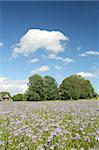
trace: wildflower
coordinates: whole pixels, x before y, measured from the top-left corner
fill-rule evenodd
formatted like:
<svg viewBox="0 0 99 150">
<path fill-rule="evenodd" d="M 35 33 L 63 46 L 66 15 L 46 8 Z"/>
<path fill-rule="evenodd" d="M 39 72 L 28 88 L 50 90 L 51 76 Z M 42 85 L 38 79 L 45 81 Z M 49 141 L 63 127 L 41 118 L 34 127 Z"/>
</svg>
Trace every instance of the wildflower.
<svg viewBox="0 0 99 150">
<path fill-rule="evenodd" d="M 75 140 L 80 140 L 81 138 L 79 134 L 77 132 L 75 135 Z"/>
<path fill-rule="evenodd" d="M 17 136 L 20 134 L 17 132 L 15 132 L 14 135 Z"/>
<path fill-rule="evenodd" d="M 42 146 L 43 145 L 39 145 L 37 149 L 38 150 L 44 150 Z"/>
<path fill-rule="evenodd" d="M 25 144 L 24 142 L 20 142 L 19 147 L 23 148 Z"/>
<path fill-rule="evenodd" d="M 99 134 L 99 130 L 98 131 L 97 129 L 96 134 Z"/>
<path fill-rule="evenodd" d="M 4 145 L 4 141 L 0 141 L 0 145 L 3 146 Z"/>
<path fill-rule="evenodd" d="M 52 146 L 51 145 L 50 150 L 54 150 L 54 146 Z"/>
<path fill-rule="evenodd" d="M 9 139 L 8 142 L 10 144 L 12 144 L 12 139 Z"/>
<path fill-rule="evenodd" d="M 85 139 L 86 142 L 90 142 L 90 138 L 87 136 Z"/>
<path fill-rule="evenodd" d="M 84 150 L 84 148 L 80 148 L 80 150 Z"/>
<path fill-rule="evenodd" d="M 2 134 L 1 130 L 0 132 L 0 136 Z"/>
<path fill-rule="evenodd" d="M 85 130 L 83 128 L 79 128 L 80 132 L 81 131 Z"/>
<path fill-rule="evenodd" d="M 98 142 L 99 140 L 99 136 L 96 136 L 95 138 Z"/>
</svg>

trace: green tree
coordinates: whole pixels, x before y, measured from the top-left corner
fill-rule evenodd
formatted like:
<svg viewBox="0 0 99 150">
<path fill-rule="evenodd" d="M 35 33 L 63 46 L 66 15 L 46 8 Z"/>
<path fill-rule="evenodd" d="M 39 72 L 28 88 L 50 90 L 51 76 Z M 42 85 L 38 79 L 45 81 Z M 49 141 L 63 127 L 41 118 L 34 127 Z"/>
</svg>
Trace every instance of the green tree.
<svg viewBox="0 0 99 150">
<path fill-rule="evenodd" d="M 26 101 L 27 99 L 26 94 L 17 94 L 13 96 L 12 99 L 14 101 Z"/>
<path fill-rule="evenodd" d="M 72 76 L 65 78 L 59 88 L 60 94 L 60 99 L 66 100 L 67 99 L 72 99 L 87 98 L 91 98 L 95 96 L 95 92 L 89 80 L 85 80 L 85 79 L 78 75 L 72 75 Z"/>
<path fill-rule="evenodd" d="M 36 74 L 34 75 L 29 77 L 28 89 L 26 93 L 27 95 L 27 100 L 29 101 L 33 101 L 36 100 L 34 101 L 38 100 L 42 100 L 43 98 L 43 84 L 42 77 L 40 75 Z"/>
<path fill-rule="evenodd" d="M 49 76 L 45 76 L 43 79 L 43 99 L 46 100 L 56 100 L 60 97 L 57 95 L 59 95 L 56 81 L 53 77 Z"/>
<path fill-rule="evenodd" d="M 4 92 L 0 92 L 0 97 L 2 98 L 7 95 L 11 98 L 11 96 L 9 92 L 3 91 Z"/>
<path fill-rule="evenodd" d="M 92 86 L 89 80 L 83 80 L 85 79 L 81 80 L 80 85 L 81 89 L 80 98 L 84 99 L 87 98 L 91 98 L 96 97 L 96 94 L 93 87 Z"/>
</svg>

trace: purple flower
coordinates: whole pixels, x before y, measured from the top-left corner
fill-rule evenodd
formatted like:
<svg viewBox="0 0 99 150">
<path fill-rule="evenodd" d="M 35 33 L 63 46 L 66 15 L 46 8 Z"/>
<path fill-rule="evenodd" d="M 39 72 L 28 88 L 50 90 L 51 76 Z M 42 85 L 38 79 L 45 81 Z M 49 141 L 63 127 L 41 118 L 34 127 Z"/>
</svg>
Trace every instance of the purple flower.
<svg viewBox="0 0 99 150">
<path fill-rule="evenodd" d="M 95 138 L 98 142 L 99 140 L 99 136 L 96 136 Z"/>
<path fill-rule="evenodd" d="M 0 141 L 0 145 L 3 146 L 4 145 L 4 141 Z"/>
<path fill-rule="evenodd" d="M 87 136 L 85 139 L 86 142 L 90 142 L 90 138 Z"/>
<path fill-rule="evenodd" d="M 42 146 L 43 145 L 39 145 L 37 149 L 38 150 L 44 150 Z"/>
<path fill-rule="evenodd" d="M 75 135 L 75 140 L 80 140 L 81 138 L 79 134 L 77 132 Z"/>
<path fill-rule="evenodd" d="M 97 129 L 96 134 L 99 134 L 99 130 L 98 131 Z"/>
</svg>

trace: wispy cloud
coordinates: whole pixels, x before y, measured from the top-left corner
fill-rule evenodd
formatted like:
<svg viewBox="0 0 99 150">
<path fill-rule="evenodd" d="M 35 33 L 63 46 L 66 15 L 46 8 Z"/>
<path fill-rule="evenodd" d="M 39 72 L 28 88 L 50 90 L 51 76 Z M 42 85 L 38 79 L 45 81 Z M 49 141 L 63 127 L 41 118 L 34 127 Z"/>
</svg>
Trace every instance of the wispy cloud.
<svg viewBox="0 0 99 150">
<path fill-rule="evenodd" d="M 39 58 L 35 58 L 30 60 L 31 63 L 35 63 L 39 61 Z"/>
<path fill-rule="evenodd" d="M 61 70 L 63 68 L 61 66 L 57 65 L 55 65 L 55 67 L 57 70 Z"/>
<path fill-rule="evenodd" d="M 18 93 L 22 93 L 26 91 L 27 87 L 27 81 L 25 80 L 13 80 L 6 77 L 0 76 L 0 91 L 7 91 L 11 93 L 13 95 Z"/>
<path fill-rule="evenodd" d="M 37 72 L 37 74 L 41 73 L 46 72 L 50 69 L 49 66 L 46 65 L 38 68 L 33 69 L 31 72 L 31 74 L 36 74 Z"/>
<path fill-rule="evenodd" d="M 73 63 L 75 61 L 71 58 L 65 57 L 66 58 L 58 56 L 55 54 L 50 54 L 46 57 L 49 59 L 53 59 L 56 60 L 61 61 L 65 64 Z"/>
<path fill-rule="evenodd" d="M 1 49 L 4 45 L 4 43 L 0 42 L 0 47 Z"/>
<path fill-rule="evenodd" d="M 78 51 L 80 51 L 82 47 L 83 46 L 79 46 L 75 49 Z"/>
<path fill-rule="evenodd" d="M 62 41 L 66 43 L 69 41 L 69 38 L 62 33 L 63 32 L 57 31 L 50 31 L 38 29 L 29 29 L 26 34 L 21 37 L 20 42 L 15 44 L 13 49 L 12 58 L 17 57 L 17 55 L 21 54 L 26 55 L 33 53 L 40 49 L 43 49 L 49 51 L 47 52 L 52 52 L 58 54 L 56 53 L 62 52 L 64 51 L 64 47 L 62 43 Z"/>
<path fill-rule="evenodd" d="M 83 53 L 80 54 L 79 56 L 85 57 L 83 56 L 99 56 L 99 51 L 90 50 L 92 51 L 87 51 Z"/>
</svg>

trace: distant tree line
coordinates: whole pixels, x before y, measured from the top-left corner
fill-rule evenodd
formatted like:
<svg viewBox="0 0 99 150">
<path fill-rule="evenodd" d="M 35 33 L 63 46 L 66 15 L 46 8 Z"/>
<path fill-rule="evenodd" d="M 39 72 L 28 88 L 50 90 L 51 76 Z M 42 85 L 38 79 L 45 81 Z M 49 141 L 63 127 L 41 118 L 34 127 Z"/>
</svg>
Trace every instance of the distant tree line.
<svg viewBox="0 0 99 150">
<path fill-rule="evenodd" d="M 25 94 L 18 94 L 14 96 L 13 97 L 13 101 L 36 101 L 53 100 L 68 100 L 75 99 L 73 100 L 82 99 L 86 99 L 95 98 L 99 95 L 97 95 L 89 80 L 85 79 L 82 77 L 78 75 L 73 75 L 68 77 L 63 80 L 59 87 L 56 81 L 53 77 L 49 76 L 45 76 L 43 77 L 37 74 L 34 75 L 29 77 L 28 88 L 28 89 Z"/>
</svg>

